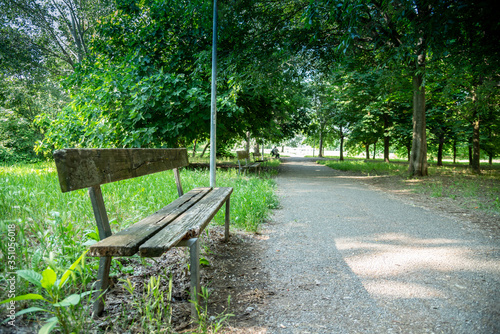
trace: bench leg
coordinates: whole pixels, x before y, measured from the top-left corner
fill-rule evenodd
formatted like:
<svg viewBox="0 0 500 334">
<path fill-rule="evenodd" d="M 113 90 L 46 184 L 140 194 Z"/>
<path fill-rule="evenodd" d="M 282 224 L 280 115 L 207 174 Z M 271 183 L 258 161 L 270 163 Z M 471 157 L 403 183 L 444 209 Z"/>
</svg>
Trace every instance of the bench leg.
<svg viewBox="0 0 500 334">
<path fill-rule="evenodd" d="M 229 197 L 226 201 L 225 218 L 225 242 L 228 242 L 229 240 L 229 232 L 230 214 L 230 199 Z"/>
<path fill-rule="evenodd" d="M 190 295 L 192 303 L 191 308 L 191 315 L 194 320 L 198 320 L 198 313 L 196 309 L 196 305 L 199 301 L 200 287 L 200 269 L 199 254 L 200 250 L 198 238 L 193 238 L 188 240 L 184 240 L 178 243 L 177 246 L 185 246 L 189 247 L 190 253 Z"/>
<path fill-rule="evenodd" d="M 112 235 L 109 223 L 100 186 L 89 187 L 89 193 L 98 229 L 100 238 L 102 240 Z M 95 301 L 93 307 L 93 317 L 96 318 L 102 314 L 104 307 L 104 294 L 109 285 L 109 274 L 111 261 L 111 257 L 101 257 L 97 278 L 97 290 L 98 298 L 102 293 L 102 296 Z"/>
<path fill-rule="evenodd" d="M 98 271 L 97 279 L 97 295 L 98 299 L 96 299 L 93 305 L 93 317 L 96 318 L 101 315 L 104 309 L 105 292 L 109 285 L 109 276 L 111 260 L 111 257 L 100 257 L 100 263 Z"/>
</svg>

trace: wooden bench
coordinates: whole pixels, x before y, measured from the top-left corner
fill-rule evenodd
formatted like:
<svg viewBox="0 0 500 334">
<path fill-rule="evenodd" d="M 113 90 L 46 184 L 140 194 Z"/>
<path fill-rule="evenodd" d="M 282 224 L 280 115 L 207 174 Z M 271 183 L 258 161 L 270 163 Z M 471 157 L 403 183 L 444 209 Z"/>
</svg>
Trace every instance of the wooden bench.
<svg viewBox="0 0 500 334">
<path fill-rule="evenodd" d="M 254 162 L 258 162 L 260 163 L 265 162 L 269 159 L 262 157 L 261 153 L 256 152 L 258 153 L 253 153 Z"/>
<path fill-rule="evenodd" d="M 246 170 L 253 169 L 251 168 L 255 169 L 260 175 L 260 162 L 255 162 L 253 163 L 249 162 L 249 153 L 244 150 L 240 150 L 242 151 L 237 151 L 237 156 L 239 169 L 239 173 L 246 172 Z M 242 162 L 244 159 L 245 163 L 243 165 Z"/>
<path fill-rule="evenodd" d="M 225 241 L 229 239 L 230 198 L 233 188 L 195 188 L 184 195 L 181 184 L 179 168 L 188 165 L 187 150 L 183 149 L 66 149 L 55 151 L 54 156 L 62 193 L 84 188 L 88 189 L 101 241 L 91 246 L 88 255 L 101 258 L 98 273 L 97 289 L 102 296 L 95 301 L 93 311 L 95 316 L 100 315 L 104 309 L 104 296 L 109 284 L 109 273 L 112 256 L 131 256 L 137 253 L 143 257 L 157 257 L 175 246 L 185 246 L 190 247 L 191 300 L 196 301 L 200 292 L 199 275 L 199 246 L 198 237 L 225 202 Z M 105 207 L 100 185 L 159 172 L 173 169 L 179 198 L 153 214 L 118 233 L 112 234 Z M 196 317 L 196 311 L 192 304 L 192 314 Z"/>
</svg>

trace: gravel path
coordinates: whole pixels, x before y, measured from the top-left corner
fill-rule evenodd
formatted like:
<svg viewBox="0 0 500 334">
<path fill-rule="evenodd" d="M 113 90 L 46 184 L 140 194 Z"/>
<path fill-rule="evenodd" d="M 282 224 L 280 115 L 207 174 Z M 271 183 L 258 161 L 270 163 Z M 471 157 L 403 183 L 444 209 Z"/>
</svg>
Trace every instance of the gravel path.
<svg viewBox="0 0 500 334">
<path fill-rule="evenodd" d="M 288 158 L 282 166 L 282 170 L 277 180 L 282 209 L 276 211 L 273 220 L 264 232 L 269 238 L 262 256 L 262 267 L 266 269 L 269 278 L 268 289 L 274 293 L 265 305 L 259 307 L 258 325 L 266 333 L 500 333 L 500 248 L 497 242 L 473 228 L 465 221 L 458 221 L 401 201 L 393 196 L 371 189 L 357 180 L 306 159 Z"/>
</svg>

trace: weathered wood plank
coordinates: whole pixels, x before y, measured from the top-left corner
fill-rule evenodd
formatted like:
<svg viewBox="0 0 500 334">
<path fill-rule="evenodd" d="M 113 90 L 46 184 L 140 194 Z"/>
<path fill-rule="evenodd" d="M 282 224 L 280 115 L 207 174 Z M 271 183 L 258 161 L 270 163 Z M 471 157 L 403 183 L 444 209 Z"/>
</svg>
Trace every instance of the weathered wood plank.
<svg viewBox="0 0 500 334">
<path fill-rule="evenodd" d="M 139 247 L 139 254 L 144 257 L 153 257 L 160 256 L 163 252 L 167 251 L 184 238 L 197 237 L 200 233 L 212 219 L 225 202 L 229 199 L 233 189 L 231 188 L 214 188 L 211 192 L 202 199 L 193 207 L 175 219 L 172 223 L 165 227 L 154 236 Z"/>
<path fill-rule="evenodd" d="M 237 151 L 237 158 L 238 160 L 249 159 L 249 152 L 248 152 L 244 150 L 239 150 L 241 151 Z"/>
<path fill-rule="evenodd" d="M 187 151 L 184 147 L 177 149 L 64 149 L 56 151 L 53 154 L 58 172 L 60 185 L 62 192 L 66 192 L 112 182 L 140 176 L 181 167 L 188 165 Z"/>
<path fill-rule="evenodd" d="M 174 172 L 174 176 L 176 184 L 179 197 L 181 197 L 184 193 L 182 187 L 182 185 L 180 177 L 180 173 L 178 168 L 174 168 L 173 170 Z"/>
<path fill-rule="evenodd" d="M 196 188 L 187 193 L 183 196 L 177 199 L 165 207 L 135 224 L 91 246 L 88 255 L 91 256 L 130 256 L 134 254 L 139 250 L 139 246 L 145 242 L 183 213 L 194 205 L 211 192 L 211 188 Z"/>
<path fill-rule="evenodd" d="M 89 188 L 89 193 L 98 229 L 100 239 L 103 240 L 112 235 L 101 189 L 99 185 Z M 106 291 L 109 286 L 109 274 L 111 261 L 111 257 L 101 257 L 98 271 L 97 291 L 97 296 L 101 295 L 103 291 Z M 104 308 L 105 298 L 104 295 L 95 300 L 93 307 L 94 317 L 100 316 Z"/>
<path fill-rule="evenodd" d="M 102 240 L 112 235 L 107 214 L 101 189 L 99 185 L 89 188 L 89 195 L 93 209 L 96 222 L 98 229 L 100 240 Z"/>
</svg>

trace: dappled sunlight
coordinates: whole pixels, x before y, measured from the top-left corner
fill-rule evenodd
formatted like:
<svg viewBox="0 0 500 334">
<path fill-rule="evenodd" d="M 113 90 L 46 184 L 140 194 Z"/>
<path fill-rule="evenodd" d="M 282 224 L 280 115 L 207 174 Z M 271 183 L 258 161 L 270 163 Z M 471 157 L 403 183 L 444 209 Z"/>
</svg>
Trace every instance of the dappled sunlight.
<svg viewBox="0 0 500 334">
<path fill-rule="evenodd" d="M 384 277 L 424 270 L 434 270 L 444 272 L 454 270 L 470 270 L 479 269 L 484 270 L 493 269 L 488 262 L 482 261 L 478 269 L 477 258 L 474 262 L 470 261 L 478 250 L 463 246 L 461 240 L 441 239 L 425 239 L 413 238 L 403 234 L 390 234 L 368 238 L 363 241 L 348 238 L 335 240 L 339 250 L 344 251 L 344 258 L 354 272 L 359 275 L 367 277 Z"/>
<path fill-rule="evenodd" d="M 426 239 L 413 237 L 402 233 L 389 233 L 361 238 L 344 238 L 336 239 L 336 246 L 341 252 L 345 261 L 350 268 L 360 279 L 366 290 L 374 296 L 397 298 L 446 298 L 445 292 L 432 288 L 425 283 L 425 278 L 429 272 L 439 272 L 445 275 L 469 272 L 498 273 L 499 269 L 498 261 L 493 258 L 488 260 L 478 258 L 477 254 L 489 251 L 482 246 L 472 246 L 463 240 L 440 238 Z"/>
<path fill-rule="evenodd" d="M 376 280 L 368 281 L 363 283 L 364 288 L 372 295 L 389 298 L 419 298 L 423 299 L 438 298 L 445 298 L 446 296 L 443 292 L 432 287 L 414 283 L 393 281 L 391 280 Z"/>
</svg>

